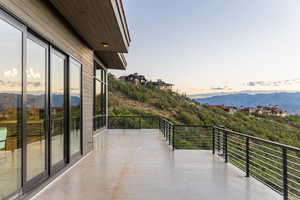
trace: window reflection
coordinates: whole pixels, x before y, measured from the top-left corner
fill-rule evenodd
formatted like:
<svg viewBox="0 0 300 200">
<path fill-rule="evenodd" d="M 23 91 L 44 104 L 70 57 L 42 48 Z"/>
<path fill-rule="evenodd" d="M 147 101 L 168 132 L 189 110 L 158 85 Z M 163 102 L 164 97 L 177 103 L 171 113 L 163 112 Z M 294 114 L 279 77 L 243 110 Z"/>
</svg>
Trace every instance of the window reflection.
<svg viewBox="0 0 300 200">
<path fill-rule="evenodd" d="M 72 59 L 71 58 L 70 67 L 70 92 L 71 98 L 70 102 L 71 106 L 70 115 L 71 113 L 70 122 L 70 141 L 71 155 L 73 155 L 79 152 L 80 152 L 81 144 L 81 64 L 76 61 Z"/>
<path fill-rule="evenodd" d="M 15 191 L 20 187 L 21 179 L 21 144 L 20 140 L 21 134 L 21 103 L 22 81 L 21 77 L 22 73 L 22 32 L 0 19 L 0 45 L 1 43 L 0 64 L 0 199 L 2 199 Z"/>
<path fill-rule="evenodd" d="M 26 146 L 27 156 L 27 181 L 34 177 L 46 170 L 46 156 L 45 152 L 46 144 L 45 115 L 46 97 L 45 93 L 46 89 L 46 57 L 47 49 L 35 42 L 30 39 L 27 39 L 27 136 L 26 140 L 27 144 Z"/>
<path fill-rule="evenodd" d="M 65 123 L 64 116 L 65 112 L 64 106 L 65 108 L 64 101 L 64 71 L 66 58 L 62 55 L 54 50 L 52 50 L 51 53 L 50 79 L 51 99 L 51 144 L 52 158 L 51 156 L 52 165 L 54 165 L 65 159 L 64 158 L 64 136 L 65 130 L 64 132 Z"/>
</svg>

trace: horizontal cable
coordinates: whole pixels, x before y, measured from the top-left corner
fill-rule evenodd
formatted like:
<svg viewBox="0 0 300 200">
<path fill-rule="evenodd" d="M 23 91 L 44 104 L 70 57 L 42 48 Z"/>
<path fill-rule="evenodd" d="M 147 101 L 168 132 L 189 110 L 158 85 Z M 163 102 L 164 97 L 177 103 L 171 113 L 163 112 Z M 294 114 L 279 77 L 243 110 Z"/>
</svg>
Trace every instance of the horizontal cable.
<svg viewBox="0 0 300 200">
<path fill-rule="evenodd" d="M 235 160 L 243 165 L 245 165 L 245 162 L 244 160 L 237 157 L 236 155 L 232 154 L 228 154 L 228 156 L 234 158 Z M 240 162 L 240 161 L 244 161 L 244 162 Z"/>
<path fill-rule="evenodd" d="M 294 161 L 287 160 L 288 164 L 292 164 L 298 167 L 300 167 L 300 164 L 293 162 Z"/>
<path fill-rule="evenodd" d="M 267 183 L 265 178 L 258 174 L 252 171 L 252 172 L 249 173 L 252 174 L 253 177 L 255 177 L 266 185 L 271 188 L 277 192 L 282 195 L 283 194 L 281 191 L 279 191 L 282 190 L 283 190 L 283 186 L 277 184 L 272 182 L 272 183 L 273 185 L 272 185 L 271 185 Z M 274 186 L 273 187 L 274 184 L 277 188 L 276 189 Z M 279 190 L 278 191 L 278 187 L 279 189 L 281 189 Z"/>
<path fill-rule="evenodd" d="M 269 174 L 269 173 L 258 168 L 253 165 L 252 164 L 250 169 L 253 169 L 254 167 L 254 169 L 259 171 L 260 172 L 264 174 L 262 175 L 265 175 L 281 183 L 282 183 L 282 179 L 280 179 Z M 267 177 L 266 180 L 268 180 Z"/>
<path fill-rule="evenodd" d="M 241 153 L 243 157 L 244 156 L 245 157 L 246 156 L 246 152 L 244 152 L 238 149 L 233 148 L 228 146 L 227 149 L 236 153 Z"/>
<path fill-rule="evenodd" d="M 290 185 L 288 185 L 289 190 L 292 190 L 298 192 L 296 193 L 300 193 L 300 190 Z"/>
<path fill-rule="evenodd" d="M 300 171 L 290 166 L 287 166 L 287 168 L 296 172 L 300 174 Z"/>
<path fill-rule="evenodd" d="M 300 176 L 297 176 L 293 174 L 289 173 L 288 172 L 288 177 L 291 177 L 300 181 Z"/>
<path fill-rule="evenodd" d="M 256 153 L 252 151 L 249 151 L 249 157 L 253 159 L 255 159 L 266 160 L 279 165 L 282 166 L 282 162 L 278 162 L 274 160 L 272 160 Z M 255 154 L 257 156 L 259 156 L 257 157 L 253 157 L 251 154 Z M 257 158 L 259 157 L 260 157 L 261 158 Z"/>
<path fill-rule="evenodd" d="M 288 179 L 288 185 L 290 186 L 289 182 L 290 183 L 292 183 L 297 186 L 300 187 L 300 183 L 295 182 L 294 180 Z"/>
<path fill-rule="evenodd" d="M 253 143 L 251 140 L 249 144 L 251 145 L 255 145 L 269 150 L 279 154 L 281 155 L 282 153 L 283 152 L 272 149 L 271 148 L 257 143 Z"/>
<path fill-rule="evenodd" d="M 283 158 L 269 153 L 261 150 L 259 148 L 259 150 L 256 148 L 251 148 L 252 151 L 259 151 L 261 153 L 266 154 L 275 158 L 282 160 Z"/>
<path fill-rule="evenodd" d="M 290 195 L 297 198 L 298 200 L 300 197 L 300 196 L 293 193 L 289 191 L 289 195 Z M 289 197 L 289 199 L 290 199 L 290 198 Z"/>
<path fill-rule="evenodd" d="M 250 166 L 255 166 L 253 167 L 258 166 L 274 174 L 275 174 L 281 178 L 283 177 L 281 173 L 279 173 L 283 171 L 277 172 L 273 170 L 260 165 L 259 164 L 252 161 L 250 161 L 248 162 L 252 165 Z"/>
</svg>

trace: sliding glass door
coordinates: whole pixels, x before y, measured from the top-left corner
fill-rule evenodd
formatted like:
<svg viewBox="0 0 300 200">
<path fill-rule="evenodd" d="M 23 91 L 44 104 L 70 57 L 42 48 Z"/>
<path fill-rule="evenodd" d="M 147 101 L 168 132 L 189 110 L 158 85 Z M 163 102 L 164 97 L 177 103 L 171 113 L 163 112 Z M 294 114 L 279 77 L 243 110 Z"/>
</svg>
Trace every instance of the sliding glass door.
<svg viewBox="0 0 300 200">
<path fill-rule="evenodd" d="M 26 60 L 27 64 L 26 77 L 26 98 L 27 96 L 26 105 L 26 135 L 25 139 L 26 147 L 26 181 L 28 186 L 32 185 L 37 179 L 41 179 L 47 177 L 48 165 L 48 144 L 47 140 L 48 136 L 48 128 L 47 95 L 47 86 L 48 52 L 48 45 L 33 36 L 29 35 L 26 42 L 27 53 Z"/>
<path fill-rule="evenodd" d="M 0 87 L 0 199 L 4 199 L 11 196 L 17 196 L 22 193 L 27 192 L 33 189 L 65 166 L 67 162 L 78 159 L 82 154 L 82 88 L 81 84 L 82 72 L 82 67 L 80 63 L 71 57 L 54 47 L 48 42 L 34 33 L 30 31 L 23 25 L 0 10 Z"/>
<path fill-rule="evenodd" d="M 50 132 L 51 165 L 53 170 L 53 172 L 61 168 L 65 165 L 66 161 L 66 155 L 67 151 L 66 142 L 67 137 L 66 136 L 66 101 L 67 101 L 65 87 L 66 89 L 66 79 L 65 79 L 67 59 L 66 56 L 53 48 L 51 48 L 50 55 L 50 119 L 51 123 Z"/>
</svg>

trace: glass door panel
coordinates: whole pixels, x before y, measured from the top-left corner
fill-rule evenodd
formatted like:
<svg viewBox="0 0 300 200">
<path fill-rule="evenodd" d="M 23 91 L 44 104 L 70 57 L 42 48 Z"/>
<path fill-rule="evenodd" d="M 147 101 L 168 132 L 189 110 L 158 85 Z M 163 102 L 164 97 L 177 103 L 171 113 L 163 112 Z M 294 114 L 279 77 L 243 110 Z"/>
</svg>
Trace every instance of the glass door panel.
<svg viewBox="0 0 300 200">
<path fill-rule="evenodd" d="M 81 152 L 81 64 L 76 61 L 72 58 L 70 61 L 70 113 L 70 148 L 71 156 Z"/>
<path fill-rule="evenodd" d="M 50 98 L 51 106 L 50 110 L 51 114 L 50 119 L 51 117 L 51 162 L 52 166 L 56 165 L 65 160 L 65 102 L 65 80 L 64 78 L 66 61 L 66 57 L 62 54 L 51 48 L 50 71 Z"/>
<path fill-rule="evenodd" d="M 21 157 L 22 153 L 21 148 L 21 129 L 22 123 L 21 119 L 22 85 L 22 40 L 23 36 L 22 31 L 13 26 L 0 18 L 0 44 L 1 48 L 0 59 L 0 130 L 0 199 L 2 199 L 19 189 L 21 185 Z"/>
<path fill-rule="evenodd" d="M 46 88 L 46 80 L 47 58 L 47 45 L 43 44 L 39 41 L 35 39 L 27 39 L 27 82 L 26 86 L 27 92 L 27 113 L 26 120 L 27 125 L 26 148 L 26 180 L 28 181 L 47 170 L 46 153 L 46 138 L 47 133 L 46 126 Z"/>
</svg>

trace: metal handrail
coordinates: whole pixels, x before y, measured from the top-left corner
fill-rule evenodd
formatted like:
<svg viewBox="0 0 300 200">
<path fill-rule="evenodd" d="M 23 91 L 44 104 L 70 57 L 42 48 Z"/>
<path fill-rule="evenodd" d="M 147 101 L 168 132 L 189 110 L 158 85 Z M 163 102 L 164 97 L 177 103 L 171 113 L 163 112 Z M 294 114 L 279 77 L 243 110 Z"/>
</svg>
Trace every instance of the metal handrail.
<svg viewBox="0 0 300 200">
<path fill-rule="evenodd" d="M 289 145 L 283 144 L 276 142 L 272 142 L 274 141 L 267 140 L 253 136 L 242 133 L 237 132 L 229 129 L 217 126 L 214 126 L 212 127 L 222 131 L 229 133 L 232 133 L 236 135 L 243 136 L 243 137 L 251 139 L 257 141 L 262 142 L 273 145 L 280 147 L 285 148 L 288 150 L 296 151 L 300 153 L 300 148 L 294 147 Z"/>
</svg>

